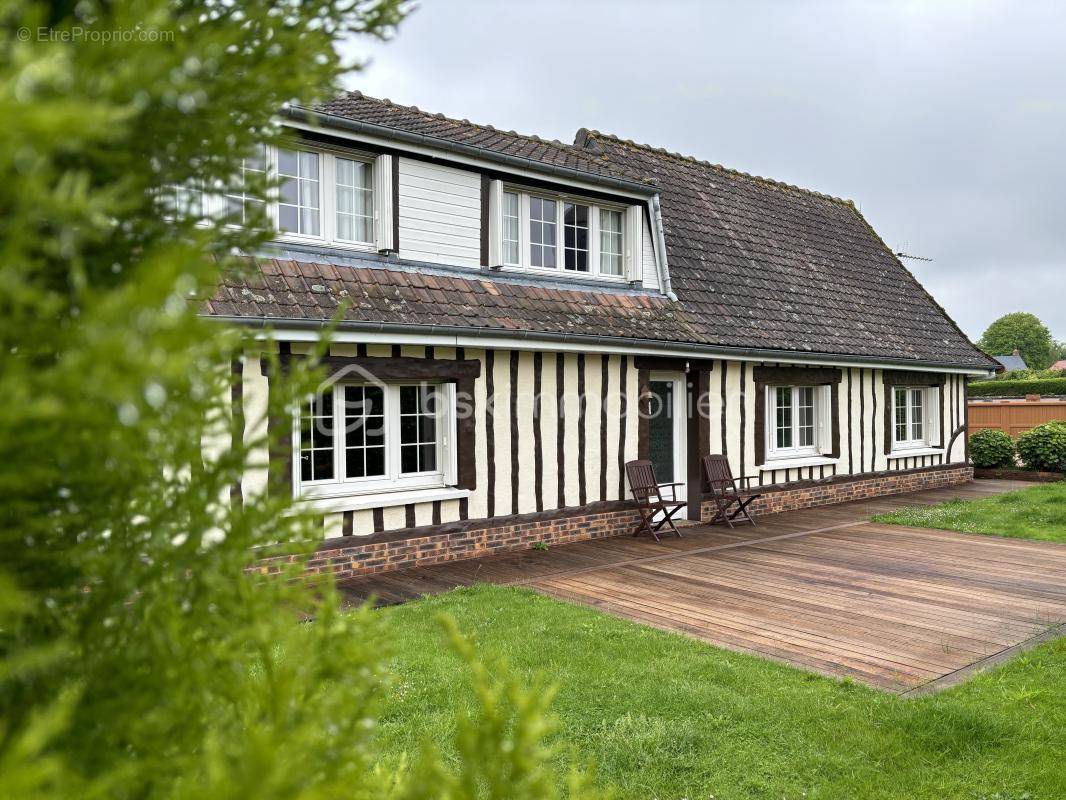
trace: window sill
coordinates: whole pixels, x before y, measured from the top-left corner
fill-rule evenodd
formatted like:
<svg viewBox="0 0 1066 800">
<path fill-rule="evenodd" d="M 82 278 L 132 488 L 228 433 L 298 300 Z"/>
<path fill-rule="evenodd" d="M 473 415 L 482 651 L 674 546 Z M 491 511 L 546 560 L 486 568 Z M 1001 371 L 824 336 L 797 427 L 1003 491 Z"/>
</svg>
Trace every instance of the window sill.
<svg viewBox="0 0 1066 800">
<path fill-rule="evenodd" d="M 818 455 L 816 456 L 810 456 L 791 458 L 768 459 L 758 468 L 764 471 L 770 471 L 774 470 L 818 466 L 835 465 L 839 463 L 839 458 L 826 457 Z"/>
<path fill-rule="evenodd" d="M 334 513 L 382 507 L 389 507 L 414 503 L 464 499 L 470 496 L 470 490 L 451 487 L 433 487 L 428 488 L 357 494 L 324 498 L 313 498 L 297 499 L 292 507 L 298 512 L 309 512 Z"/>
<path fill-rule="evenodd" d="M 280 233 L 269 241 L 276 247 L 279 246 L 294 245 L 317 248 L 324 251 L 329 250 L 338 250 L 362 252 L 373 252 L 375 248 L 373 243 L 348 242 L 337 240 L 329 240 L 322 237 L 289 233 Z"/>
<path fill-rule="evenodd" d="M 890 460 L 914 457 L 934 455 L 944 455 L 944 448 L 917 447 L 915 448 L 894 450 L 886 456 Z"/>
<path fill-rule="evenodd" d="M 606 283 L 624 286 L 628 284 L 624 276 L 615 276 L 569 270 L 561 267 L 557 268 L 542 268 L 512 265 L 503 265 L 498 271 L 515 274 L 523 274 L 540 276 L 586 283 Z"/>
</svg>

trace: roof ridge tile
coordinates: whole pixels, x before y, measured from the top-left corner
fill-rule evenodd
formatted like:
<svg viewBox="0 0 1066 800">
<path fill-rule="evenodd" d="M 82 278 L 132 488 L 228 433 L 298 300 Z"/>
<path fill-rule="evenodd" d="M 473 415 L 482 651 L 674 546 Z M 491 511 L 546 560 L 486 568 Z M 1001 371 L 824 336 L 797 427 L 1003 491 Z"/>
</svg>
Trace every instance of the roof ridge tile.
<svg viewBox="0 0 1066 800">
<path fill-rule="evenodd" d="M 856 206 L 853 200 L 840 197 L 775 179 L 750 173 L 707 160 L 673 151 L 660 147 L 624 138 L 614 134 L 606 133 L 593 129 L 583 129 L 586 139 L 600 137 L 641 150 L 649 151 L 687 162 L 697 164 L 727 173 L 781 188 L 797 191 L 829 200 L 847 206 Z M 605 152 L 601 157 L 607 157 Z"/>
</svg>

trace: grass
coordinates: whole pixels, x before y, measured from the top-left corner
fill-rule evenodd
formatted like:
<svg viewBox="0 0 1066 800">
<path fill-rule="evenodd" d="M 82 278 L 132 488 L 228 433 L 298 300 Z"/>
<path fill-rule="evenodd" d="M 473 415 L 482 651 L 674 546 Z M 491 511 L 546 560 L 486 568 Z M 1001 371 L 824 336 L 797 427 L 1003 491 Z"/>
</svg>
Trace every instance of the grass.
<svg viewBox="0 0 1066 800">
<path fill-rule="evenodd" d="M 876 522 L 1050 541 L 1066 542 L 1066 481 L 1043 484 L 1020 490 L 977 500 L 964 501 L 957 499 L 936 505 L 903 509 L 874 517 Z"/>
<path fill-rule="evenodd" d="M 529 679 L 538 672 L 557 682 L 559 690 L 554 708 L 560 719 L 560 764 L 570 752 L 583 762 L 595 762 L 598 783 L 634 800 L 759 798 L 820 800 L 898 798 L 1012 800 L 1066 797 L 1062 731 L 1066 729 L 1066 638 L 1050 642 L 958 687 L 909 701 L 847 681 L 825 678 L 553 600 L 522 589 L 476 585 L 382 611 L 394 650 L 395 687 L 387 699 L 380 731 L 385 747 L 398 758 L 426 736 L 443 746 L 452 734 L 453 709 L 470 701 L 459 659 L 445 646 L 445 636 L 434 618 L 441 611 L 452 615 L 485 655 L 503 655 L 514 672 Z"/>
</svg>

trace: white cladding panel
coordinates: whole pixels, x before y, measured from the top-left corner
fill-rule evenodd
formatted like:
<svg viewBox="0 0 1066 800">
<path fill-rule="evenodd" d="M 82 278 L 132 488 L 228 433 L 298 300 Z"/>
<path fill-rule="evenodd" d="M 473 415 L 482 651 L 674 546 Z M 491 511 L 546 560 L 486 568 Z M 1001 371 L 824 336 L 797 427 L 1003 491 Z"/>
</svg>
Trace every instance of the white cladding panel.
<svg viewBox="0 0 1066 800">
<path fill-rule="evenodd" d="M 402 258 L 454 266 L 476 268 L 480 266 L 481 182 L 478 173 L 401 157 L 399 164 L 399 224 L 400 254 Z"/>
</svg>

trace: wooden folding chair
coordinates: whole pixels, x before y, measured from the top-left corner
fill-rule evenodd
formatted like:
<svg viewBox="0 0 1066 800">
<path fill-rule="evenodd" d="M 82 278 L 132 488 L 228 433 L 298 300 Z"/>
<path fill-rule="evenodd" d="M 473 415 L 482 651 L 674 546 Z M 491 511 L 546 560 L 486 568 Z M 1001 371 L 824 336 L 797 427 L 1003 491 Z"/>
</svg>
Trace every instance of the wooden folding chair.
<svg viewBox="0 0 1066 800">
<path fill-rule="evenodd" d="M 709 492 L 717 507 L 715 515 L 709 524 L 725 521 L 732 529 L 733 520 L 742 514 L 744 519 L 737 522 L 748 521 L 754 526 L 755 522 L 747 510 L 749 505 L 762 494 L 746 489 L 740 488 L 733 476 L 726 456 L 711 454 L 703 457 L 701 461 L 704 478 L 708 486 Z M 730 511 L 735 505 L 735 510 Z"/>
<path fill-rule="evenodd" d="M 672 518 L 679 510 L 687 506 L 687 501 L 677 500 L 677 489 L 682 483 L 659 484 L 656 480 L 652 463 L 648 460 L 635 460 L 626 463 L 625 467 L 631 490 L 642 522 L 634 529 L 633 536 L 639 536 L 643 531 L 651 534 L 657 542 L 661 541 L 658 534 L 659 530 L 666 526 L 680 538 L 681 534 Z M 669 489 L 671 496 L 669 500 L 664 498 L 662 489 Z M 654 518 L 660 511 L 664 516 L 656 523 Z"/>
</svg>

